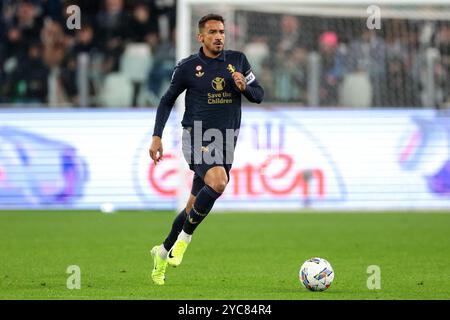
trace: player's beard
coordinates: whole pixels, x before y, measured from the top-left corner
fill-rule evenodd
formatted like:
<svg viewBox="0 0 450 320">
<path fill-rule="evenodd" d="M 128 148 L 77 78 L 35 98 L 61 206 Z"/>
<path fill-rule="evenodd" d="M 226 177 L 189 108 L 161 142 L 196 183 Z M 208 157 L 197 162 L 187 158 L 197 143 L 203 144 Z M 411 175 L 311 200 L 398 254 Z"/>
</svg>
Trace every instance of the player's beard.
<svg viewBox="0 0 450 320">
<path fill-rule="evenodd" d="M 208 48 L 213 54 L 218 55 L 224 50 L 224 45 L 223 43 L 219 43 L 222 45 L 218 46 L 215 44 L 211 44 L 213 45 L 209 48 Z"/>
</svg>

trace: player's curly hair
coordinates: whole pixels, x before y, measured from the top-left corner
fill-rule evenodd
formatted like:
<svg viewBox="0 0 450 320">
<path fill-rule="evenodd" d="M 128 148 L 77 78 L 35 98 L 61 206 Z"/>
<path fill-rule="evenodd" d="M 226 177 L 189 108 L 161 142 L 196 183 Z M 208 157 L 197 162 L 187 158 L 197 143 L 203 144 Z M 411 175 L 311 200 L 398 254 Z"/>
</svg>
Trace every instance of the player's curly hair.
<svg viewBox="0 0 450 320">
<path fill-rule="evenodd" d="M 199 30 L 201 30 L 205 25 L 207 21 L 213 20 L 222 22 L 224 25 L 224 18 L 220 15 L 211 13 L 204 16 L 199 20 L 198 25 Z"/>
</svg>

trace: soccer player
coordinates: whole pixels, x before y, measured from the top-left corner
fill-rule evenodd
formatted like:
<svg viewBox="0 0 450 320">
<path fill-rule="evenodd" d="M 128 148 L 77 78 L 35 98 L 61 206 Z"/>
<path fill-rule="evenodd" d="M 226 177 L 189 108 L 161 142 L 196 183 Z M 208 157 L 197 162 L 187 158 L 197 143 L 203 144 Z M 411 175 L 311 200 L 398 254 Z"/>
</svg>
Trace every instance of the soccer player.
<svg viewBox="0 0 450 320">
<path fill-rule="evenodd" d="M 163 244 L 155 246 L 151 250 L 154 266 L 152 273 L 152 281 L 160 286 L 164 284 L 167 265 L 179 266 L 195 230 L 211 210 L 215 202 L 224 191 L 229 180 L 229 175 L 241 120 L 241 94 L 251 102 L 260 103 L 265 93 L 255 77 L 245 55 L 239 51 L 224 50 L 225 39 L 224 20 L 221 15 L 209 14 L 199 19 L 197 40 L 202 44 L 198 52 L 179 62 L 174 69 L 170 86 L 161 99 L 157 111 L 153 135 L 149 153 L 155 165 L 163 159 L 162 133 L 177 97 L 186 89 L 184 116 L 181 123 L 183 128 L 182 148 L 184 156 L 194 174 L 192 189 L 185 208 L 174 220 L 170 231 Z M 201 138 L 211 129 L 222 134 L 223 139 L 216 135 L 212 143 L 205 142 L 211 140 Z M 195 137 L 201 137 L 200 143 L 196 142 Z M 210 160 L 214 157 L 214 161 L 206 161 L 208 155 Z M 230 139 L 230 129 L 233 134 Z"/>
</svg>

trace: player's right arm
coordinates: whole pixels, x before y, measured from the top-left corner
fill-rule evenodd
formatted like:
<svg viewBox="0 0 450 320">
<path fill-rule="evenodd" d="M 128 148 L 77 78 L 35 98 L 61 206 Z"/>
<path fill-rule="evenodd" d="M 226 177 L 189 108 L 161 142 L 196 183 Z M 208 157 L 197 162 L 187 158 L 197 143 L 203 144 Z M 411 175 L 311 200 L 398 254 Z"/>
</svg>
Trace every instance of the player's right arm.
<svg viewBox="0 0 450 320">
<path fill-rule="evenodd" d="M 163 156 L 163 147 L 161 139 L 163 131 L 172 109 L 178 96 L 186 89 L 185 83 L 183 78 L 183 74 L 180 69 L 180 62 L 174 69 L 170 85 L 168 89 L 165 93 L 161 99 L 157 109 L 156 117 L 153 134 L 152 141 L 149 151 L 150 156 L 153 161 L 155 165 L 162 160 Z"/>
</svg>

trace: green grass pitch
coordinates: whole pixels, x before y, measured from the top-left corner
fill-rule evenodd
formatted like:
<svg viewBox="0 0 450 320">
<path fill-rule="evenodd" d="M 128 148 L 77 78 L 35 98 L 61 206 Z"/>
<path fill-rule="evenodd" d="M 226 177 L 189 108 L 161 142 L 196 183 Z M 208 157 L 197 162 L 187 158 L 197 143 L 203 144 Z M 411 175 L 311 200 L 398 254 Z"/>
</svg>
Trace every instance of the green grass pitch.
<svg viewBox="0 0 450 320">
<path fill-rule="evenodd" d="M 154 286 L 150 279 L 152 263 L 148 250 L 155 244 L 161 243 L 168 231 L 174 216 L 173 212 L 121 212 L 107 214 L 91 211 L 43 212 L 45 211 L 11 212 L 2 211 L 0 215 L 0 299 L 169 299 L 173 300 L 190 299 L 299 299 L 450 299 L 450 213 L 308 213 L 304 214 L 282 213 L 261 214 L 249 213 L 212 213 L 197 230 L 181 265 L 177 268 L 168 267 L 166 286 Z M 329 290 L 322 292 L 310 292 L 303 288 L 298 279 L 299 268 L 303 261 L 316 256 L 329 260 L 335 270 L 335 279 Z M 375 264 L 381 268 L 381 290 L 367 289 L 367 267 Z M 69 275 L 66 271 L 71 264 L 81 268 L 81 290 L 70 290 L 65 286 Z"/>
</svg>

